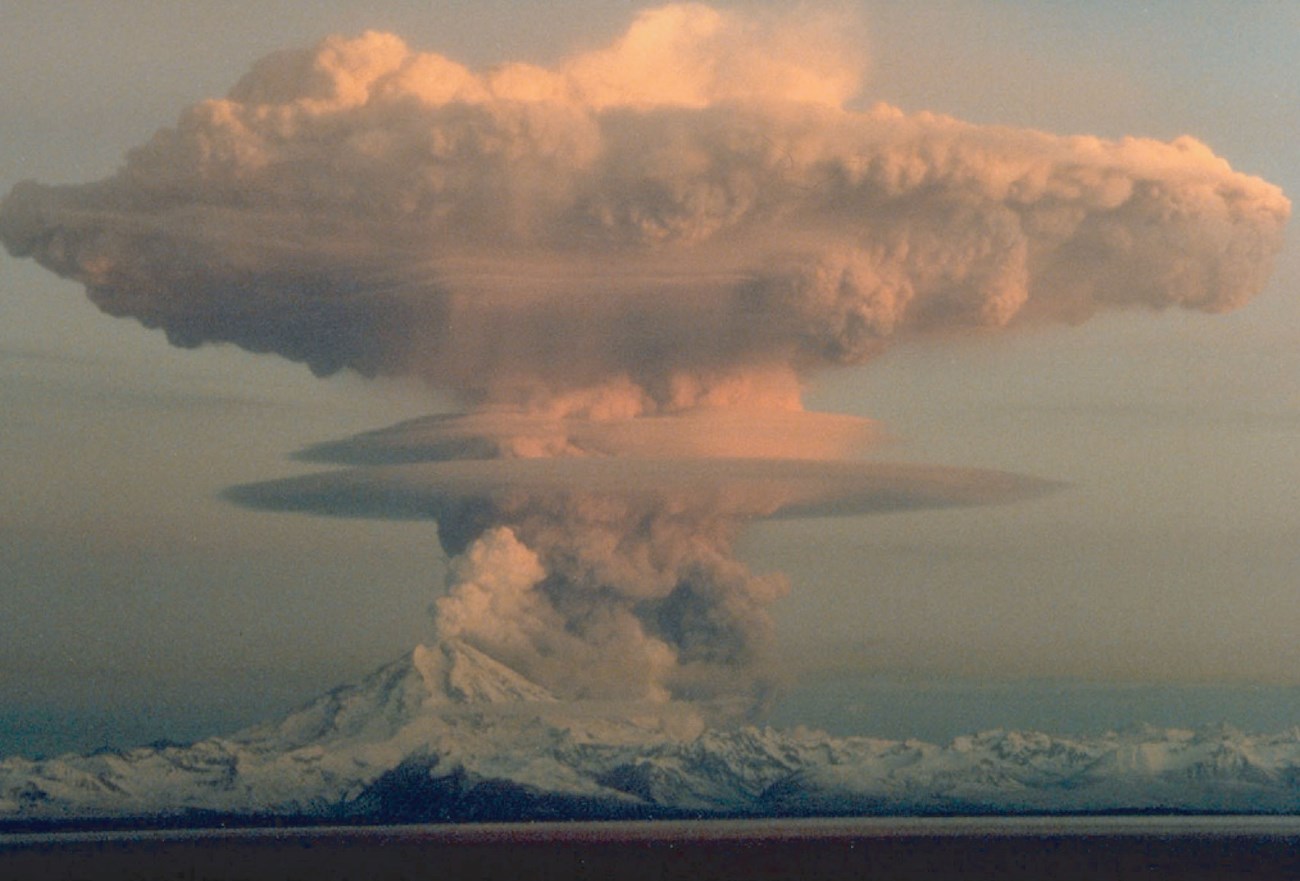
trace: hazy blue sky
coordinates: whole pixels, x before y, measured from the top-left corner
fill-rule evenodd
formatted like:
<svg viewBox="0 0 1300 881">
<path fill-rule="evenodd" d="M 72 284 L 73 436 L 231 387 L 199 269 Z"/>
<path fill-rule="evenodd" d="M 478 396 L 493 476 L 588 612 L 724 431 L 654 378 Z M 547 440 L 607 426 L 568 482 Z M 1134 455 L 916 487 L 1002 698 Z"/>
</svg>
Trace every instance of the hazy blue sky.
<svg viewBox="0 0 1300 881">
<path fill-rule="evenodd" d="M 1165 692 L 1169 723 L 1182 700 L 1188 722 L 1213 714 L 1300 724 L 1300 589 L 1300 262 L 1292 229 L 1268 291 L 1233 315 L 1116 313 L 1073 327 L 900 347 L 868 366 L 825 375 L 806 398 L 810 407 L 879 418 L 895 437 L 880 458 L 1009 469 L 1071 484 L 1048 498 L 1002 508 L 756 525 L 743 544 L 753 566 L 789 572 L 794 589 L 777 611 L 794 704 L 811 707 L 823 694 L 868 707 L 893 720 L 914 699 L 919 726 L 989 725 L 992 705 L 1014 724 L 1051 680 L 1214 687 Z M 441 581 L 440 552 L 430 527 L 252 513 L 218 500 L 222 487 L 308 470 L 284 457 L 295 449 L 445 407 L 420 389 L 344 376 L 322 381 L 297 365 L 232 349 L 174 350 L 160 335 L 98 313 L 77 286 L 5 255 L 0 275 L 0 751 L 197 734 L 253 721 L 401 654 L 430 633 L 426 611 Z M 880 3 L 861 5 L 871 67 L 859 105 L 880 101 L 980 122 L 1103 136 L 1198 137 L 1239 169 L 1300 193 L 1300 5 L 1292 3 Z M 26 178 L 61 184 L 99 179 L 192 101 L 222 94 L 264 53 L 366 28 L 393 30 L 413 46 L 478 66 L 513 58 L 545 63 L 618 35 L 639 3 L 564 3 L 0 2 L 0 192 Z M 971 682 L 995 682 L 958 700 L 935 691 Z M 1292 716 L 1263 713 L 1289 694 Z"/>
</svg>

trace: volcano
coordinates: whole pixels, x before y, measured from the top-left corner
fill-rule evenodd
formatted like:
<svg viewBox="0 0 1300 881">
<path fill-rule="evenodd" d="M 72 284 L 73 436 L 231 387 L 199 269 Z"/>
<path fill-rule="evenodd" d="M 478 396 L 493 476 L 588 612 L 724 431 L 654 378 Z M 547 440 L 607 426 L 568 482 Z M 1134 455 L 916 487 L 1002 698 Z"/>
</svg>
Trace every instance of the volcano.
<svg viewBox="0 0 1300 881">
<path fill-rule="evenodd" d="M 843 815 L 938 815 L 1000 813 L 1177 812 L 1292 813 L 1300 810 L 1300 729 L 1277 735 L 1250 735 L 1221 726 L 1196 730 L 1136 728 L 1085 739 L 1000 730 L 959 737 L 945 745 L 755 727 L 705 728 L 696 707 L 684 702 L 565 701 L 466 642 L 449 642 L 416 650 L 354 684 L 337 688 L 276 721 L 187 745 L 163 745 L 37 760 L 13 757 L 0 762 L 0 828 L 47 828 L 83 824 L 364 823 Z"/>
</svg>

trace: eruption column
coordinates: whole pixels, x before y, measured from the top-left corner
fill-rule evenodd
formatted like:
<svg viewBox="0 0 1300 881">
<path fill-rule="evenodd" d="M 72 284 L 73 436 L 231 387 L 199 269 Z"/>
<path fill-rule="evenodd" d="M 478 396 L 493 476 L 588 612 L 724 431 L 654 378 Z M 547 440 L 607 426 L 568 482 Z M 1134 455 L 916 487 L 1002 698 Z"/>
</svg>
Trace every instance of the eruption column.
<svg viewBox="0 0 1300 881">
<path fill-rule="evenodd" d="M 849 29 L 807 15 L 797 22 L 683 3 L 643 12 L 611 47 L 575 55 L 550 69 L 515 62 L 480 72 L 374 32 L 264 58 L 223 98 L 200 102 L 134 152 L 111 179 L 72 187 L 21 183 L 0 203 L 0 242 L 83 286 L 99 308 L 162 329 L 177 346 L 227 343 L 304 362 L 317 372 L 411 375 L 452 393 L 472 411 L 313 451 L 356 469 L 231 491 L 253 507 L 436 518 L 453 576 L 437 607 L 441 635 L 472 641 L 570 695 L 703 698 L 763 693 L 768 604 L 785 589 L 780 577 L 751 575 L 730 553 L 739 525 L 756 517 L 994 501 L 1023 495 L 1036 485 L 1004 475 L 832 462 L 852 421 L 799 413 L 801 390 L 821 369 L 870 361 L 894 340 L 1084 319 L 1101 309 L 1175 306 L 1214 312 L 1242 306 L 1266 282 L 1291 206 L 1276 186 L 1237 172 L 1195 139 L 1114 141 L 981 126 L 885 106 L 851 109 L 863 65 Z"/>
</svg>

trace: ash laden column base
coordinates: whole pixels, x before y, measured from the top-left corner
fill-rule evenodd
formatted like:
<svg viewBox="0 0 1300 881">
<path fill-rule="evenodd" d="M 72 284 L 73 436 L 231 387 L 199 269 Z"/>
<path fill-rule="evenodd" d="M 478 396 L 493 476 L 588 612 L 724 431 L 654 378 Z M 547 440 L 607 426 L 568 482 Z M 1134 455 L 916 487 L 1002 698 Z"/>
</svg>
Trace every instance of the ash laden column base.
<svg viewBox="0 0 1300 881">
<path fill-rule="evenodd" d="M 761 708 L 774 685 L 768 658 L 774 630 L 767 607 L 788 590 L 783 575 L 754 575 L 732 552 L 743 524 L 756 519 L 858 515 L 938 507 L 1006 502 L 1042 494 L 1055 484 L 1004 472 L 919 465 L 780 459 L 656 459 L 629 457 L 575 457 L 552 459 L 504 459 L 434 462 L 354 468 L 235 487 L 226 496 L 242 505 L 259 510 L 307 512 L 330 516 L 435 520 L 444 550 L 451 556 L 446 593 L 434 603 L 439 639 L 466 641 L 566 699 L 688 700 L 744 716 Z"/>
</svg>

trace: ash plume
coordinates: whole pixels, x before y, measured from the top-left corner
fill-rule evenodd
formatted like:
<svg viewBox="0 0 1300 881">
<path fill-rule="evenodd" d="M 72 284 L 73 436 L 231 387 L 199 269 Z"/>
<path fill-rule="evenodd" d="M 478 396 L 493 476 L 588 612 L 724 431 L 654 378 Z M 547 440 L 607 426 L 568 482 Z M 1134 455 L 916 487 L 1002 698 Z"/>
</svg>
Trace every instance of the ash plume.
<svg viewBox="0 0 1300 881">
<path fill-rule="evenodd" d="M 435 602 L 438 638 L 464 641 L 519 670 L 555 694 L 571 699 L 688 700 L 725 719 L 760 708 L 778 680 L 770 653 L 773 629 L 768 607 L 788 590 L 782 574 L 753 574 L 733 553 L 735 540 L 746 523 L 765 518 L 849 516 L 926 508 L 1002 503 L 1028 498 L 1056 488 L 1045 481 L 999 472 L 943 467 L 792 458 L 662 458 L 634 455 L 573 455 L 554 458 L 466 458 L 462 450 L 445 451 L 441 461 L 419 426 L 408 425 L 329 445 L 331 460 L 374 463 L 377 449 L 397 464 L 374 464 L 230 488 L 226 497 L 253 510 L 310 512 L 330 516 L 433 520 L 450 563 L 445 594 Z M 689 428 L 690 418 L 659 417 Z M 441 419 L 427 430 L 435 440 Z"/>
<path fill-rule="evenodd" d="M 470 413 L 418 421 L 302 454 L 355 468 L 231 490 L 231 498 L 252 507 L 343 515 L 432 517 L 451 562 L 447 591 L 436 603 L 440 637 L 470 641 L 570 696 L 716 699 L 763 694 L 769 604 L 785 590 L 783 578 L 751 574 L 730 552 L 737 532 L 750 519 L 1005 501 L 1044 488 L 1015 476 L 835 461 L 875 434 L 865 421 L 801 413 L 801 390 L 822 369 L 866 362 L 899 339 L 1083 319 L 1102 309 L 1178 307 L 1216 312 L 1242 306 L 1266 283 L 1291 206 L 1276 186 L 1236 171 L 1195 139 L 1110 141 L 980 125 L 878 105 L 856 110 L 864 62 L 847 29 L 815 16 L 793 21 L 685 4 L 644 11 L 613 46 L 574 55 L 550 69 L 516 62 L 479 72 L 374 31 L 264 58 L 225 97 L 201 102 L 129 155 L 113 178 L 84 185 L 18 184 L 0 205 L 0 239 L 8 250 L 82 284 L 99 309 L 162 329 L 177 346 L 227 343 L 304 362 L 314 371 L 415 376 L 458 397 Z"/>
<path fill-rule="evenodd" d="M 858 88 L 862 54 L 824 25 L 760 20 L 695 4 L 645 11 L 614 46 L 570 57 L 551 70 L 515 62 L 478 73 L 380 32 L 276 54 L 260 62 L 223 98 L 200 102 L 130 155 L 118 175 L 87 186 L 18 185 L 0 209 L 0 237 L 9 251 L 82 283 L 101 310 L 162 328 L 178 346 L 224 341 L 306 362 L 313 370 L 416 375 L 467 400 L 570 412 L 627 415 L 756 400 L 796 406 L 801 381 L 821 368 L 866 361 L 896 337 L 968 327 L 999 328 L 1045 320 L 1077 321 L 1100 309 L 1131 305 L 1224 311 L 1245 303 L 1266 281 L 1290 206 L 1276 186 L 1236 172 L 1197 141 L 1103 140 L 966 124 L 940 116 L 844 106 Z"/>
</svg>

